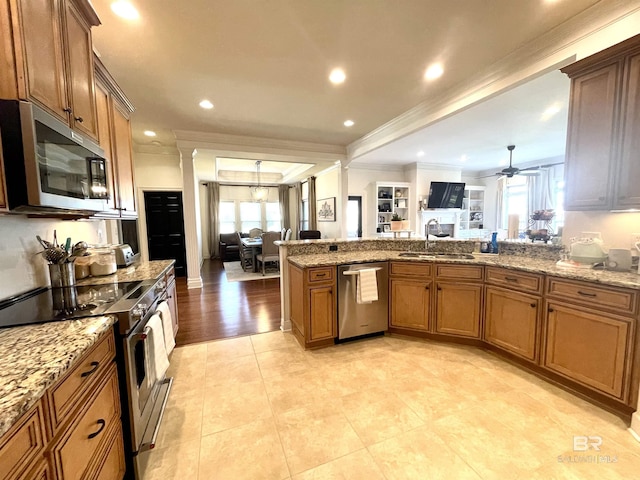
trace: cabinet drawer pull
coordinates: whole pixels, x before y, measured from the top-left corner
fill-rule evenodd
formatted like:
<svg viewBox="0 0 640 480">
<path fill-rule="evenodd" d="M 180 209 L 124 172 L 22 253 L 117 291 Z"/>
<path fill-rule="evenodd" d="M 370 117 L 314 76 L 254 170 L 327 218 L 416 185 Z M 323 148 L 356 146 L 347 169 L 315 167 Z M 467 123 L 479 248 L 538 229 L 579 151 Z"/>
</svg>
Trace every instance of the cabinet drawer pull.
<svg viewBox="0 0 640 480">
<path fill-rule="evenodd" d="M 554 312 L 553 308 L 549 307 L 548 308 L 548 312 Z"/>
<path fill-rule="evenodd" d="M 83 117 L 74 117 L 74 120 L 77 122 L 82 123 L 83 121 Z"/>
<path fill-rule="evenodd" d="M 590 297 L 595 297 L 598 295 L 594 293 L 585 292 L 578 290 L 578 292 L 577 293 L 583 296 Z"/>
<path fill-rule="evenodd" d="M 322 277 L 326 276 L 326 273 L 317 273 L 316 276 L 318 277 Z"/>
<path fill-rule="evenodd" d="M 437 287 L 437 290 L 440 291 L 443 289 L 441 287 Z"/>
<path fill-rule="evenodd" d="M 515 282 L 517 283 L 518 281 L 519 280 L 515 277 L 504 277 L 506 281 Z"/>
<path fill-rule="evenodd" d="M 63 109 L 64 112 L 70 114 L 72 112 L 71 108 L 67 107 Z"/>
<path fill-rule="evenodd" d="M 100 425 L 99 429 L 95 432 L 91 434 L 88 435 L 88 439 L 92 439 L 94 438 L 102 432 L 106 425 L 106 421 L 103 419 L 98 419 L 97 421 L 98 425 Z"/>
<path fill-rule="evenodd" d="M 536 307 L 536 303 L 532 303 L 529 305 L 533 308 L 535 308 Z"/>
<path fill-rule="evenodd" d="M 82 373 L 81 376 L 82 377 L 86 377 L 90 375 L 96 371 L 99 366 L 99 362 L 95 361 L 94 361 L 89 364 L 93 367 L 92 369 Z"/>
</svg>

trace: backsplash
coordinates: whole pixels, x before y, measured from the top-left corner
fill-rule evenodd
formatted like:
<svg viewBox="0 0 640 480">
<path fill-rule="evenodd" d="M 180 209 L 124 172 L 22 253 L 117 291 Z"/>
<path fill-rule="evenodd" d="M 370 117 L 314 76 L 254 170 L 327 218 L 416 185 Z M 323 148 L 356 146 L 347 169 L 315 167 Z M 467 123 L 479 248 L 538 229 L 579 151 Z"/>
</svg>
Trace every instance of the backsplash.
<svg viewBox="0 0 640 480">
<path fill-rule="evenodd" d="M 71 237 L 73 243 L 83 240 L 89 243 L 102 243 L 106 241 L 106 222 L 102 220 L 63 221 L 52 219 L 33 219 L 22 216 L 5 215 L 0 218 L 0 300 L 35 288 L 49 285 L 49 277 L 47 263 L 39 253 L 43 250 L 36 240 L 36 235 L 40 235 L 43 239 L 51 241 L 56 229 L 58 241 L 64 243 L 67 237 Z"/>
</svg>

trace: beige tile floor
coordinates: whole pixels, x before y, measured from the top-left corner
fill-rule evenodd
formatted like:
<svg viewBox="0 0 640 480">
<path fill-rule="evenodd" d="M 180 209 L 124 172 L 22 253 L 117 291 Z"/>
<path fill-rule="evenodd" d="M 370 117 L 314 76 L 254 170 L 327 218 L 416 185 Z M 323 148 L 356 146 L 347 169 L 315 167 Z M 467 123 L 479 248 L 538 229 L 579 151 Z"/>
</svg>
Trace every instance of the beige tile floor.
<svg viewBox="0 0 640 480">
<path fill-rule="evenodd" d="M 156 450 L 152 452 L 145 480 L 166 479 L 276 480 L 343 479 L 603 479 L 640 478 L 640 446 L 620 419 L 480 349 L 395 337 L 379 337 L 305 353 L 289 333 L 273 332 L 176 348 L 171 359 L 170 373 L 175 380 Z M 573 451 L 574 435 L 599 436 L 603 440 L 599 451 Z"/>
</svg>

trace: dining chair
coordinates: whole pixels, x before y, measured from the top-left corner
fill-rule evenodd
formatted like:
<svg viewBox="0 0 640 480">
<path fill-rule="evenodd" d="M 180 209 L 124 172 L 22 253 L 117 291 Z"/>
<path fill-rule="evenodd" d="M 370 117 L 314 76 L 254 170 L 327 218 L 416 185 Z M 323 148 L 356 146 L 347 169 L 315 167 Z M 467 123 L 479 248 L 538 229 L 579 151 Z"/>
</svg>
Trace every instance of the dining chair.
<svg viewBox="0 0 640 480">
<path fill-rule="evenodd" d="M 262 234 L 262 252 L 256 256 L 256 261 L 262 265 L 262 274 L 264 277 L 266 270 L 265 266 L 267 262 L 279 262 L 279 247 L 273 243 L 280 239 L 280 232 L 266 232 Z"/>
<path fill-rule="evenodd" d="M 249 232 L 249 237 L 252 238 L 257 238 L 261 236 L 263 232 L 262 229 L 258 228 L 251 228 Z"/>
<path fill-rule="evenodd" d="M 253 267 L 252 253 L 252 249 L 244 246 L 245 245 L 241 242 L 242 237 L 240 232 L 236 232 L 238 239 L 239 251 L 238 251 L 240 259 L 241 265 L 243 271 L 247 271 L 247 269 L 252 269 Z"/>
</svg>

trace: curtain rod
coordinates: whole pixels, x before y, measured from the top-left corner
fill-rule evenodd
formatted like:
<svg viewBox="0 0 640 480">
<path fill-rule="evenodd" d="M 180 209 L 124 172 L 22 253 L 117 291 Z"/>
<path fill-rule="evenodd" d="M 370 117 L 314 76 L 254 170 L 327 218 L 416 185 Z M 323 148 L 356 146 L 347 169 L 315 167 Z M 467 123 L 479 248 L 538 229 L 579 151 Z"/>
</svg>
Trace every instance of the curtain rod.
<svg viewBox="0 0 640 480">
<path fill-rule="evenodd" d="M 220 183 L 220 186 L 241 187 L 254 187 L 258 185 L 256 184 L 238 184 Z M 264 187 L 273 187 L 275 188 L 284 185 L 288 186 L 288 187 L 293 189 L 294 185 L 288 184 L 262 184 L 259 186 Z M 202 182 L 199 184 L 206 186 L 208 186 L 209 182 Z"/>
</svg>

